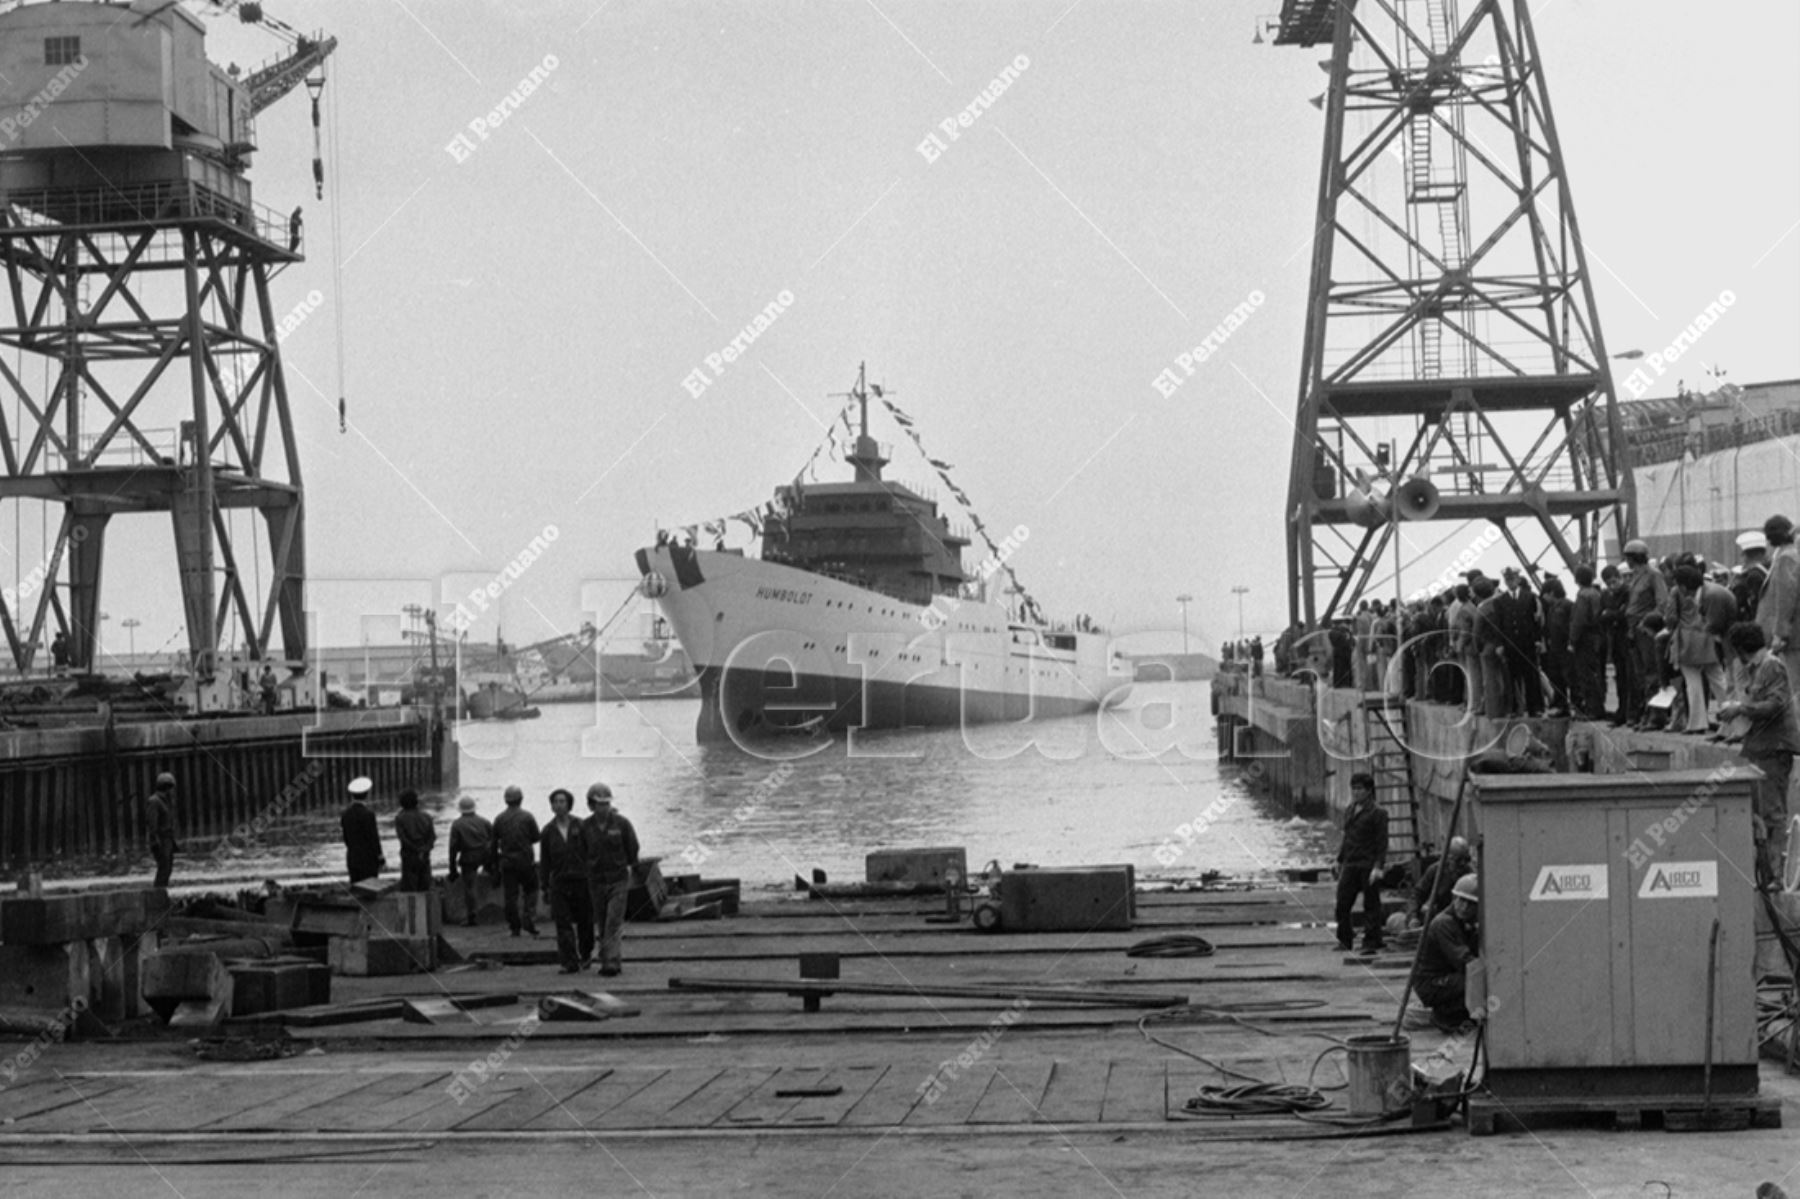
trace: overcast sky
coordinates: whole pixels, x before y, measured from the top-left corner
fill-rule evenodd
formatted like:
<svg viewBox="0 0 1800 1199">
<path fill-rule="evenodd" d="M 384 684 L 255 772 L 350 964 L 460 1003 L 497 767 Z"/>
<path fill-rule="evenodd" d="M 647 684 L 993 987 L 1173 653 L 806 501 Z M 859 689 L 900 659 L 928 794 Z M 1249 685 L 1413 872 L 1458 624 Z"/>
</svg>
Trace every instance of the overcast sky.
<svg viewBox="0 0 1800 1199">
<path fill-rule="evenodd" d="M 359 636 L 346 608 L 466 596 L 552 525 L 559 536 L 498 604 L 509 640 L 531 640 L 609 615 L 657 523 L 687 524 L 760 504 L 805 461 L 865 359 L 995 529 L 1031 530 L 1011 564 L 1049 612 L 1178 629 L 1177 593 L 1192 592 L 1195 632 L 1213 642 L 1236 628 L 1234 585 L 1245 585 L 1252 630 L 1285 621 L 1282 518 L 1321 136 L 1319 51 L 1251 44 L 1255 20 L 1278 5 L 1229 2 L 876 3 L 356 2 L 269 5 L 271 13 L 340 38 L 328 88 L 328 202 L 312 199 L 307 101 L 299 91 L 262 115 L 253 180 L 259 202 L 281 211 L 305 204 L 310 260 L 278 279 L 276 309 L 288 311 L 316 288 L 324 301 L 284 343 L 307 475 L 308 559 L 327 641 Z M 1535 22 L 1611 348 L 1658 349 L 1727 288 L 1737 300 L 1697 357 L 1743 383 L 1800 376 L 1800 74 L 1800 7 L 1786 0 L 1710 4 L 1544 0 Z M 179 610 L 167 517 L 116 522 L 108 551 L 108 647 L 125 648 L 117 620 L 137 616 L 139 650 L 175 643 Z M 1172 397 L 1150 382 L 1253 291 L 1266 297 L 1250 321 Z M 681 382 L 785 291 L 792 305 L 697 398 Z M 279 49 L 269 38 L 215 19 L 214 60 L 252 65 Z M 953 140 L 940 129 L 1016 60 L 1017 80 Z M 484 136 L 472 129 L 539 65 L 548 80 Z M 896 428 L 883 425 L 901 479 L 929 481 Z M 340 369 L 350 428 L 336 425 Z M 381 589 L 330 582 L 393 579 Z M 935 162 L 917 148 L 937 131 Z"/>
</svg>

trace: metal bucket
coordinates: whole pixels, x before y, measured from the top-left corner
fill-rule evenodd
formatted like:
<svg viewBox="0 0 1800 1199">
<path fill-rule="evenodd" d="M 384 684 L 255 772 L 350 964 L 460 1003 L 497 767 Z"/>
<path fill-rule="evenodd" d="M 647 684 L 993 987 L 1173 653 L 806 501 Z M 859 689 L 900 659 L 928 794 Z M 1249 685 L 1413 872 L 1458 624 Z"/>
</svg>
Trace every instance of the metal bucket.
<svg viewBox="0 0 1800 1199">
<path fill-rule="evenodd" d="M 1350 1115 L 1374 1117 L 1401 1108 L 1406 1104 L 1411 1091 L 1410 1040 L 1404 1035 L 1373 1034 L 1349 1038 L 1347 1042 L 1348 1078 L 1347 1102 Z"/>
</svg>

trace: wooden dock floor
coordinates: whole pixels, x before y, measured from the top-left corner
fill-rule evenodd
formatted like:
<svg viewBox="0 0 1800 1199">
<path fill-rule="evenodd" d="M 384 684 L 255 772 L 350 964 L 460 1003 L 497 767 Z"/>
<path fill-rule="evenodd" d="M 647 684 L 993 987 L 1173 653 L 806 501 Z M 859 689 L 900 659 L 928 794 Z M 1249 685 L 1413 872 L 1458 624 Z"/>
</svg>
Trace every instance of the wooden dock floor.
<svg viewBox="0 0 1800 1199">
<path fill-rule="evenodd" d="M 451 940 L 466 955 L 507 960 L 390 979 L 333 979 L 336 1000 L 488 991 L 518 994 L 519 1003 L 474 1011 L 475 1023 L 438 1027 L 393 1020 L 293 1031 L 296 1054 L 276 1061 L 201 1061 L 185 1039 L 54 1046 L 0 1093 L 0 1146 L 82 1137 L 558 1137 L 706 1131 L 712 1133 L 1061 1130 L 1185 1125 L 1195 1136 L 1263 1128 L 1296 1136 L 1331 1135 L 1282 1117 L 1250 1121 L 1192 1121 L 1180 1109 L 1202 1084 L 1232 1081 L 1217 1066 L 1277 1082 L 1303 1082 L 1342 1087 L 1341 1053 L 1317 1061 L 1332 1037 L 1375 1031 L 1391 1023 L 1405 978 L 1404 962 L 1345 959 L 1324 924 L 1332 893 L 1320 885 L 1266 891 L 1143 895 L 1134 932 L 992 936 L 923 921 L 936 907 L 916 900 L 833 903 L 760 899 L 726 920 L 627 926 L 625 974 L 615 979 L 557 974 L 549 938 L 510 938 L 503 928 L 451 929 Z M 1150 1041 L 1138 1027 L 1148 1009 L 900 996 L 830 996 L 810 1015 L 789 995 L 673 992 L 669 978 L 797 980 L 800 952 L 840 951 L 844 980 L 918 986 L 983 983 L 1182 993 L 1190 1005 L 1144 1021 L 1158 1038 L 1208 1058 L 1211 1065 Z M 536 998 L 574 985 L 607 991 L 641 1008 L 641 1015 L 592 1024 L 532 1021 Z M 1206 958 L 1128 958 L 1129 945 L 1168 932 L 1197 932 L 1217 946 Z M 1440 1033 L 1413 1032 L 1415 1061 L 1446 1044 Z M 1468 1046 L 1448 1047 L 1460 1065 Z"/>
</svg>

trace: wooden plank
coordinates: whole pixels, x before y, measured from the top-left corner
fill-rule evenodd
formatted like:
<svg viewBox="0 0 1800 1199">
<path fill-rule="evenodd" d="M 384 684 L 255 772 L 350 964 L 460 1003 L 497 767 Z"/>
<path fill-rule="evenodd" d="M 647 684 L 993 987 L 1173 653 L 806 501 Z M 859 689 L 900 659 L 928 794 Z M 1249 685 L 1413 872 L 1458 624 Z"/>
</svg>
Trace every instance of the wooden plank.
<svg viewBox="0 0 1800 1199">
<path fill-rule="evenodd" d="M 522 1129 L 530 1131 L 565 1131 L 592 1127 L 609 1111 L 661 1078 L 669 1069 L 661 1067 L 642 1067 L 617 1070 L 571 1096 L 565 1101 L 527 1122 Z"/>
<path fill-rule="evenodd" d="M 726 993 L 742 991 L 828 997 L 835 994 L 911 998 L 955 998 L 1008 1001 L 1024 998 L 1034 1003 L 1162 1008 L 1187 1004 L 1187 996 L 1153 992 L 1129 992 L 1081 987 L 1054 988 L 1013 986 L 1009 984 L 974 985 L 968 984 L 894 984 L 797 980 L 703 979 L 672 977 L 669 982 L 670 989 Z"/>
<path fill-rule="evenodd" d="M 1053 1063 L 1040 1061 L 997 1064 L 995 1077 L 982 1099 L 964 1121 L 969 1124 L 1017 1124 L 1043 1122 L 1040 1108 L 1053 1071 Z"/>
<path fill-rule="evenodd" d="M 446 1077 L 438 1072 L 409 1072 L 380 1075 L 374 1081 L 357 1089 L 352 1097 L 346 1096 L 347 1102 L 336 1100 L 311 1104 L 307 1107 L 280 1117 L 274 1125 L 279 1129 L 297 1131 L 350 1131 L 368 1127 L 366 1117 L 368 1113 L 378 1110 L 391 1099 L 410 1095 L 429 1079 Z"/>
<path fill-rule="evenodd" d="M 477 1100 L 489 1089 L 495 1090 L 500 1099 L 465 1113 L 447 1125 L 457 1131 L 514 1131 L 543 1116 L 577 1093 L 607 1077 L 613 1071 L 600 1067 L 595 1072 L 561 1071 L 534 1073 L 521 1069 L 510 1069 L 499 1079 L 493 1080 L 474 1092 L 470 1102 Z"/>
<path fill-rule="evenodd" d="M 668 1128 L 686 1128 L 709 1127 L 721 1122 L 726 1113 L 753 1094 L 778 1073 L 779 1068 L 771 1066 L 733 1066 L 723 1070 L 705 1086 L 677 1104 L 665 1113 L 661 1126 Z"/>
<path fill-rule="evenodd" d="M 44 1135 L 109 1131 L 110 1111 L 134 1111 L 141 1103 L 154 1101 L 164 1079 L 135 1077 L 127 1079 L 111 1078 L 97 1084 L 87 1079 L 73 1079 L 68 1085 L 70 1102 L 32 1117 L 28 1127 L 33 1135 Z"/>
<path fill-rule="evenodd" d="M 0 1111 L 14 1121 L 14 1128 L 41 1117 L 47 1117 L 72 1105 L 79 1105 L 126 1085 L 126 1080 L 76 1079 L 49 1078 L 32 1084 L 29 1091 L 22 1087 L 10 1089 L 6 1094 L 14 1096 Z M 36 1131 L 37 1125 L 32 1123 L 29 1131 Z"/>
<path fill-rule="evenodd" d="M 891 1064 L 860 1101 L 853 1105 L 839 1123 L 845 1126 L 870 1127 L 891 1127 L 900 1125 L 921 1101 L 922 1094 L 919 1087 L 939 1064 L 934 1061 L 904 1061 Z"/>
<path fill-rule="evenodd" d="M 878 1065 L 834 1067 L 823 1081 L 826 1088 L 837 1086 L 839 1094 L 800 1099 L 778 1122 L 790 1126 L 837 1126 L 883 1077 L 888 1067 Z"/>
<path fill-rule="evenodd" d="M 284 1127 L 283 1121 L 292 1115 L 324 1102 L 338 1103 L 355 1102 L 359 1092 L 380 1080 L 380 1075 L 345 1073 L 329 1073 L 296 1083 L 279 1072 L 271 1072 L 258 1078 L 259 1089 L 263 1089 L 264 1098 L 249 1103 L 234 1114 L 205 1125 L 195 1125 L 196 1129 L 203 1127 L 210 1131 L 271 1131 Z"/>
<path fill-rule="evenodd" d="M 667 1114 L 670 1110 L 696 1094 L 724 1073 L 723 1067 L 707 1066 L 678 1066 L 669 1070 L 651 1084 L 633 1093 L 624 1101 L 593 1120 L 587 1121 L 586 1127 L 597 1129 L 652 1128 L 665 1126 Z"/>
<path fill-rule="evenodd" d="M 1114 1061 L 1109 1072 L 1100 1120 L 1107 1123 L 1160 1122 L 1166 1118 L 1166 1063 L 1162 1061 Z"/>
<path fill-rule="evenodd" d="M 1093 1123 L 1100 1121 L 1110 1064 L 1103 1060 L 1058 1060 L 1053 1063 L 1051 1076 L 1038 1107 L 1043 1121 L 1057 1125 Z"/>
<path fill-rule="evenodd" d="M 932 1100 L 933 1091 L 928 1091 L 903 1121 L 908 1127 L 953 1126 L 964 1124 L 983 1099 L 995 1079 L 995 1067 L 987 1062 L 979 1062 L 951 1077 L 945 1072 L 938 1075 L 943 1085 L 936 1092 L 936 1101 Z"/>
<path fill-rule="evenodd" d="M 340 1113 L 338 1118 L 353 1121 L 348 1127 L 359 1129 L 384 1129 L 417 1128 L 421 1116 L 442 1105 L 457 1106 L 448 1089 L 453 1074 L 449 1071 L 414 1074 L 415 1086 L 381 1102 L 358 1103 L 353 1110 Z"/>
</svg>

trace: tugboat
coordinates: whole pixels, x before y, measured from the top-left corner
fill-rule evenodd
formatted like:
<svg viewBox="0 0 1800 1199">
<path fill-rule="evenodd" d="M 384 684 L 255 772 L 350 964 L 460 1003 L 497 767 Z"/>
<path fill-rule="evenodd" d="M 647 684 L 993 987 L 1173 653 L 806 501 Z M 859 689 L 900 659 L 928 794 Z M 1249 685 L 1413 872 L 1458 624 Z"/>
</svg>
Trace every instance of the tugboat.
<svg viewBox="0 0 1800 1199">
<path fill-rule="evenodd" d="M 708 742 L 770 732 L 945 726 L 1068 716 L 1120 703 L 1130 690 L 1132 667 L 1085 617 L 1069 626 L 1045 621 L 1027 596 L 1000 587 L 1000 562 L 1029 532 L 1016 529 L 971 576 L 961 562 L 970 540 L 954 532 L 934 501 L 881 476 L 890 459 L 869 433 L 866 370 L 860 369 L 851 397 L 861 413 L 848 482 L 780 486 L 762 527 L 760 559 L 739 550 L 704 550 L 665 536 L 635 554 L 644 593 L 660 605 L 698 674 L 702 702 L 696 736 Z"/>
</svg>

